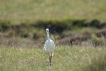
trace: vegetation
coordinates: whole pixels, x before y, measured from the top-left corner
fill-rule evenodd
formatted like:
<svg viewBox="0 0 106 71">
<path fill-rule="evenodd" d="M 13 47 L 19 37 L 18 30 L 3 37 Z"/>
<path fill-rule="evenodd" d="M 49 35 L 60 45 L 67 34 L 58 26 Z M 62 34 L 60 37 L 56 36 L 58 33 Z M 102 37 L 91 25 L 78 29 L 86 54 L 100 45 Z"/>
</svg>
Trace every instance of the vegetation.
<svg viewBox="0 0 106 71">
<path fill-rule="evenodd" d="M 106 12 L 106 8 L 105 7 L 106 1 L 104 0 L 94 0 L 90 1 L 86 0 L 80 0 L 76 2 L 75 0 L 64 0 L 66 1 L 58 0 L 59 1 L 55 0 L 50 0 L 52 1 L 47 0 L 41 1 L 43 0 L 29 0 L 23 1 L 19 0 L 17 1 L 11 0 L 5 1 L 7 0 L 0 0 L 0 20 L 4 20 L 5 22 L 5 20 L 10 21 L 12 24 L 16 23 L 15 24 L 34 22 L 38 20 L 54 20 L 71 19 L 77 20 L 84 19 L 90 20 L 95 19 L 97 19 L 101 21 L 105 21 L 106 17 L 105 18 L 106 13 L 104 12 Z"/>
<path fill-rule="evenodd" d="M 105 59 L 106 57 L 104 55 L 106 52 L 106 48 L 94 48 L 87 46 L 89 47 L 80 47 L 72 46 L 74 47 L 64 46 L 57 46 L 56 49 L 55 53 L 53 57 L 52 64 L 52 66 L 49 66 L 49 62 L 48 55 L 45 51 L 41 49 L 37 49 L 33 48 L 34 49 L 26 48 L 6 48 L 4 47 L 0 48 L 0 71 L 24 71 L 22 70 L 27 71 L 33 71 L 37 70 L 38 71 L 43 71 L 41 70 L 46 71 L 86 71 L 90 69 L 90 71 L 95 71 L 93 70 L 100 71 L 104 71 L 106 70 L 105 66 L 106 62 Z M 100 68 L 99 69 L 99 70 L 96 69 Z M 101 68 L 102 67 L 104 68 Z"/>
<path fill-rule="evenodd" d="M 17 1 L 11 0 L 5 1 L 7 0 L 0 0 L 0 31 L 4 32 L 3 33 L 7 31 L 9 35 L 12 33 L 12 35 L 25 36 L 29 37 L 28 36 L 32 37 L 32 38 L 36 36 L 36 37 L 44 35 L 44 29 L 48 27 L 51 31 L 53 33 L 55 31 L 60 34 L 61 33 L 65 30 L 78 30 L 84 27 L 87 28 L 85 27 L 91 28 L 91 27 L 100 29 L 105 27 L 106 26 L 105 19 L 106 19 L 105 15 L 106 10 L 105 5 L 106 1 L 104 0 L 96 0 L 90 1 L 84 0 L 80 0 L 76 2 L 75 0 L 67 0 L 63 1 L 59 0 L 50 0 L 52 1 L 46 0 L 43 1 L 39 0 L 31 0 L 23 1 L 19 0 Z M 36 31 L 40 30 L 39 31 L 39 32 Z"/>
<path fill-rule="evenodd" d="M 106 64 L 105 57 L 106 59 L 106 54 L 98 54 L 98 56 L 94 56 L 91 61 L 92 63 L 87 65 L 87 67 L 86 65 L 83 71 L 105 71 L 106 70 L 105 66 Z"/>
<path fill-rule="evenodd" d="M 106 71 L 106 60 L 105 62 L 106 56 L 106 47 L 105 49 L 106 43 L 106 28 L 105 30 L 106 24 L 106 8 L 105 3 L 106 5 L 106 0 L 78 0 L 76 3 L 76 0 L 25 0 L 0 0 L 0 71 L 52 71 Z M 49 63 L 48 54 L 42 50 L 43 45 L 45 40 L 45 28 L 49 28 L 52 35 L 51 36 L 55 41 L 56 45 L 56 49 L 52 62 L 52 66 L 49 66 Z M 73 46 L 69 46 L 71 41 Z M 95 48 L 90 44 L 94 44 Z M 83 43 L 84 45 L 81 44 Z"/>
</svg>

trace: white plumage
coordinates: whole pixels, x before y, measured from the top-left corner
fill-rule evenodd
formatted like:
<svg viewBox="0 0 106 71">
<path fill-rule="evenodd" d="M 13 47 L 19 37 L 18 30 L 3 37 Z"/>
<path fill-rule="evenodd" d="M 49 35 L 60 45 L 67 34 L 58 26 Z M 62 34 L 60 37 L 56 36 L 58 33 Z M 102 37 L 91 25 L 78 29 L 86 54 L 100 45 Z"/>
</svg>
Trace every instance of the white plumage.
<svg viewBox="0 0 106 71">
<path fill-rule="evenodd" d="M 50 66 L 51 64 L 51 60 L 54 53 L 55 47 L 54 41 L 50 39 L 49 33 L 49 29 L 46 29 L 47 37 L 47 39 L 45 43 L 44 48 L 49 54 Z"/>
</svg>

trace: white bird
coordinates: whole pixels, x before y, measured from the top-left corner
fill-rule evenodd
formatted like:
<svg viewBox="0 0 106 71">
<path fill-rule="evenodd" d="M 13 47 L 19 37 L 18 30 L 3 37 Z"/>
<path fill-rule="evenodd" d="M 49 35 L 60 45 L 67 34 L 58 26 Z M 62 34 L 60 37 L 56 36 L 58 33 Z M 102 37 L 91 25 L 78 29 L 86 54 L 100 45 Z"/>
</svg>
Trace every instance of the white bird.
<svg viewBox="0 0 106 71">
<path fill-rule="evenodd" d="M 44 46 L 44 49 L 48 52 L 49 56 L 50 66 L 51 64 L 51 60 L 54 53 L 55 47 L 54 41 L 50 39 L 49 33 L 49 29 L 46 29 L 47 37 L 47 39 Z"/>
</svg>

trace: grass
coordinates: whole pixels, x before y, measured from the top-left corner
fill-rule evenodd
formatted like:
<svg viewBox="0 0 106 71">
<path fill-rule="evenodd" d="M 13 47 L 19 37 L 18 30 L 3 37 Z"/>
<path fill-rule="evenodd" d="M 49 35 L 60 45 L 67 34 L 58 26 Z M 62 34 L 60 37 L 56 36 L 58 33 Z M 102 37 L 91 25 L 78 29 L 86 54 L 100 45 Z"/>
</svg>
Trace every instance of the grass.
<svg viewBox="0 0 106 71">
<path fill-rule="evenodd" d="M 98 55 L 102 55 L 106 53 L 106 48 L 100 48 L 84 47 L 78 47 L 74 46 L 70 48 L 69 46 L 57 46 L 56 49 L 55 53 L 53 57 L 52 64 L 52 66 L 49 66 L 48 54 L 43 50 L 42 49 L 32 48 L 34 49 L 26 48 L 9 48 L 1 47 L 0 50 L 0 71 L 82 71 L 84 68 L 84 66 L 87 70 L 86 66 L 92 64 L 92 58 L 97 58 L 98 60 Z"/>
<path fill-rule="evenodd" d="M 87 0 L 80 0 L 76 2 L 76 0 L 64 0 L 66 1 L 58 0 L 50 0 L 52 1 L 46 0 L 22 0 L 24 1 L 20 0 L 16 1 L 12 0 L 7 0 L 9 1 L 4 0 L 0 0 L 0 31 L 4 33 L 5 31 L 8 35 L 11 34 L 21 36 L 28 35 L 32 38 L 35 33 L 37 36 L 41 36 L 45 34 L 44 29 L 48 27 L 49 29 L 53 31 L 55 30 L 58 32 L 56 33 L 61 33 L 68 29 L 70 33 L 70 31 L 75 31 L 82 30 L 83 27 L 87 28 L 83 25 L 86 25 L 88 22 L 89 24 L 96 19 L 100 22 L 99 25 L 100 23 L 99 27 L 101 24 L 105 25 L 106 20 L 106 7 L 105 9 L 106 0 Z M 91 30 L 92 26 L 87 26 L 89 30 L 90 28 Z M 76 24 L 74 27 L 73 24 Z M 16 28 L 16 27 L 20 27 L 21 28 Z M 37 32 L 38 30 L 40 31 L 38 32 Z M 23 27 L 22 25 L 23 23 Z M 42 29 L 40 30 L 38 29 Z M 95 28 L 95 25 L 94 26 Z M 59 30 L 60 29 L 62 30 Z M 15 33 L 16 32 L 18 33 Z"/>
<path fill-rule="evenodd" d="M 106 71 L 106 68 L 102 65 L 106 65 L 105 62 L 106 64 L 105 60 L 106 48 L 102 48 L 84 47 L 80 47 L 72 46 L 74 47 L 64 46 L 57 46 L 56 49 L 52 62 L 52 66 L 49 66 L 49 62 L 47 53 L 44 50 L 36 48 L 26 48 L 27 47 L 32 45 L 27 43 L 22 43 L 20 41 L 20 44 L 24 47 L 24 45 L 22 44 L 25 44 L 25 48 L 19 48 L 15 48 L 10 46 L 6 47 L 2 44 L 0 47 L 0 71 L 88 71 L 94 71 L 98 70 L 101 71 Z M 76 3 L 76 0 L 64 0 L 66 1 L 60 0 L 37 0 L 0 0 L 0 23 L 5 25 L 3 25 L 3 26 L 5 30 L 8 30 L 8 26 L 11 24 L 17 24 L 26 23 L 24 24 L 34 23 L 34 24 L 38 21 L 44 21 L 45 23 L 49 21 L 55 21 L 56 20 L 61 22 L 62 20 L 62 26 L 64 26 L 63 24 L 65 24 L 67 28 L 68 24 L 70 24 L 70 20 L 85 20 L 89 21 L 90 20 L 97 19 L 101 21 L 105 21 L 106 23 L 106 8 L 105 3 L 106 5 L 106 0 L 78 0 Z M 36 32 L 39 30 L 39 33 L 41 36 L 44 31 L 37 29 L 35 30 L 33 30 L 33 27 L 29 32 L 31 31 Z M 81 29 L 79 28 L 74 31 Z M 66 23 L 68 23 L 67 26 Z M 61 24 L 59 24 L 60 25 L 61 27 Z M 25 32 L 26 33 L 29 31 Z"/>
<path fill-rule="evenodd" d="M 60 20 L 68 18 L 69 20 L 69 18 L 74 19 L 88 19 L 86 20 L 98 19 L 102 21 L 105 21 L 106 17 L 105 18 L 106 12 L 106 7 L 105 9 L 106 0 L 80 0 L 76 2 L 76 0 L 64 0 L 66 1 L 58 0 L 59 1 L 55 0 L 50 0 L 52 1 L 46 0 L 42 1 L 42 0 L 16 0 L 18 1 L 11 0 L 5 1 L 7 0 L 0 0 L 0 20 L 5 20 L 9 21 L 13 23 L 17 23 L 18 24 L 24 22 L 26 23 L 31 22 L 29 23 L 34 22 L 38 20 Z"/>
</svg>

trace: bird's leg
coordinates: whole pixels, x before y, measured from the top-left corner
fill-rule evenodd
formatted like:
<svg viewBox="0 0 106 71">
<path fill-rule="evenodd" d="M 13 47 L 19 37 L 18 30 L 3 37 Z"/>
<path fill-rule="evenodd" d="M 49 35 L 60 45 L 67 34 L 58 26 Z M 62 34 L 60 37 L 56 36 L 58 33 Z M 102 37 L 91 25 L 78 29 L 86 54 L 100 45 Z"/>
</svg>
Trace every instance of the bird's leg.
<svg viewBox="0 0 106 71">
<path fill-rule="evenodd" d="M 49 55 L 50 66 L 51 66 L 51 62 L 52 56 Z"/>
</svg>

